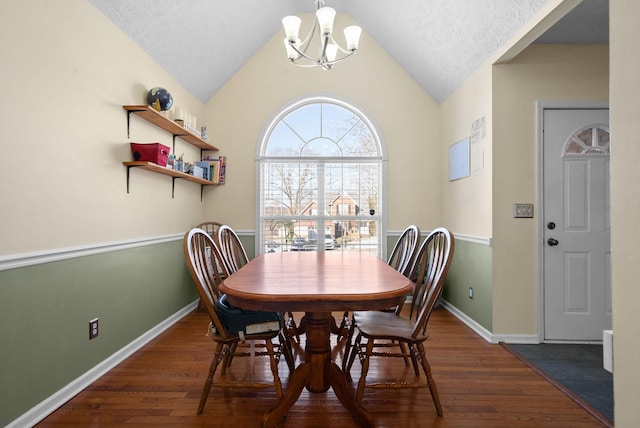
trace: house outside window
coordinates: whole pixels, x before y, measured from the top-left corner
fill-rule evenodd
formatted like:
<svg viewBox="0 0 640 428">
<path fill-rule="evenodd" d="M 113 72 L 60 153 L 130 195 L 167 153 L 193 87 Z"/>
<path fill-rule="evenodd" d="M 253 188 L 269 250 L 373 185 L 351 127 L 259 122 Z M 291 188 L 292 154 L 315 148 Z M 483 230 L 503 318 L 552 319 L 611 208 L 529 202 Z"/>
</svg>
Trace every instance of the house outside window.
<svg viewBox="0 0 640 428">
<path fill-rule="evenodd" d="M 267 128 L 258 149 L 257 175 L 259 179 L 259 196 L 256 241 L 257 253 L 280 251 L 354 251 L 383 255 L 386 225 L 384 212 L 386 172 L 386 159 L 379 136 L 371 122 L 359 109 L 341 100 L 325 97 L 313 97 L 294 103 L 280 112 Z"/>
</svg>

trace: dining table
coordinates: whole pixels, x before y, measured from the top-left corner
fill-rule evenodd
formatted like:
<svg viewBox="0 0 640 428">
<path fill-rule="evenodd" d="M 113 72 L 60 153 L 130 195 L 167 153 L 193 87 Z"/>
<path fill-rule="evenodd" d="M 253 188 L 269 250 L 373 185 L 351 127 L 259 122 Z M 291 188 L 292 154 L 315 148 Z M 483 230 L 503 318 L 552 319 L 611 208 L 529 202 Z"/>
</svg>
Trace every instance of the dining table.
<svg viewBox="0 0 640 428">
<path fill-rule="evenodd" d="M 413 289 L 413 283 L 374 254 L 334 250 L 330 251 L 290 252 L 277 252 L 258 255 L 247 264 L 220 283 L 220 291 L 226 294 L 229 302 L 237 307 L 254 310 L 280 312 L 303 312 L 306 338 L 304 360 L 290 375 L 284 396 L 263 416 L 262 427 L 274 427 L 296 402 L 304 388 L 313 393 L 322 393 L 332 389 L 340 402 L 348 411 L 357 424 L 364 427 L 373 426 L 374 422 L 373 414 L 356 400 L 351 378 L 331 358 L 331 332 L 335 322 L 332 311 L 378 310 L 401 304 Z"/>
</svg>

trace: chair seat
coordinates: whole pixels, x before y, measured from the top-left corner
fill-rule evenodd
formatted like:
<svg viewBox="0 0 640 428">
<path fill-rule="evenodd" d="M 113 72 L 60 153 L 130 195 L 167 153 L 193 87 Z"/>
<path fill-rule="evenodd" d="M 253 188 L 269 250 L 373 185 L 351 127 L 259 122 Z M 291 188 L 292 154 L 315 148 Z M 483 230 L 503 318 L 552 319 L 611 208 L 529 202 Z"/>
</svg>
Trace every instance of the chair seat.
<svg viewBox="0 0 640 428">
<path fill-rule="evenodd" d="M 223 294 L 215 304 L 215 309 L 223 324 L 228 335 L 246 335 L 254 333 L 275 332 L 277 333 L 281 328 L 283 324 L 283 318 L 280 314 L 273 312 L 256 311 L 239 308 L 232 305 L 227 301 L 227 296 Z"/>
<path fill-rule="evenodd" d="M 417 337 L 412 337 L 414 329 L 414 323 L 412 320 L 399 316 L 394 313 L 377 311 L 366 311 L 358 312 L 354 312 L 354 319 L 358 329 L 364 337 L 375 337 L 379 339 L 400 340 L 408 342 L 416 342 L 423 341 L 428 337 L 428 333 L 422 334 Z"/>
<path fill-rule="evenodd" d="M 213 323 L 209 323 L 209 334 L 214 341 L 224 343 L 237 343 L 241 341 L 240 337 L 236 336 L 227 337 L 223 337 L 217 330 Z M 244 336 L 244 341 L 261 340 L 278 338 L 280 331 L 267 331 L 253 334 L 248 334 Z"/>
</svg>

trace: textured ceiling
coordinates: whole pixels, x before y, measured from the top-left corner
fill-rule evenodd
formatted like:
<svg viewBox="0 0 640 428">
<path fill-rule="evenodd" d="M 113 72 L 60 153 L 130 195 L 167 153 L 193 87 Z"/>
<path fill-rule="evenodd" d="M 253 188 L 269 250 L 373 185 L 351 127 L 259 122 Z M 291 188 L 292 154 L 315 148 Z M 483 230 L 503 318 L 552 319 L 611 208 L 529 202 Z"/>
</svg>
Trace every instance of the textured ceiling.
<svg viewBox="0 0 640 428">
<path fill-rule="evenodd" d="M 314 0 L 88 0 L 143 49 L 195 97 L 205 104 L 276 32 L 281 32 L 281 18 L 287 15 L 314 12 Z M 327 0 L 324 5 L 333 7 L 340 13 L 347 13 L 383 48 L 438 102 L 442 102 L 547 3 L 547 0 Z M 586 0 L 542 37 L 539 42 L 602 43 L 608 35 L 608 0 Z"/>
</svg>

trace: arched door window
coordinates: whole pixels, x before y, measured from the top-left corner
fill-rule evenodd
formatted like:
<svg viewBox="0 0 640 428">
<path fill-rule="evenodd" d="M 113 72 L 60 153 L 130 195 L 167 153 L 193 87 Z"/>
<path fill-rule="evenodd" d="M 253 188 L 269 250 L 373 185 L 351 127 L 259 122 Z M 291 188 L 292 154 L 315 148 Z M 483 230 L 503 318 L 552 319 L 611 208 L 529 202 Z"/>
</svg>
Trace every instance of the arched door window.
<svg viewBox="0 0 640 428">
<path fill-rule="evenodd" d="M 383 236 L 386 224 L 383 214 L 385 167 L 381 141 L 371 122 L 360 110 L 340 100 L 324 97 L 314 97 L 297 102 L 280 112 L 267 128 L 258 150 L 259 199 L 259 215 L 257 231 L 257 253 L 280 251 L 361 251 L 381 255 L 383 250 Z"/>
<path fill-rule="evenodd" d="M 575 133 L 567 142 L 565 146 L 564 154 L 567 155 L 604 154 L 608 155 L 610 147 L 610 133 L 608 127 L 598 126 L 589 126 Z"/>
</svg>

